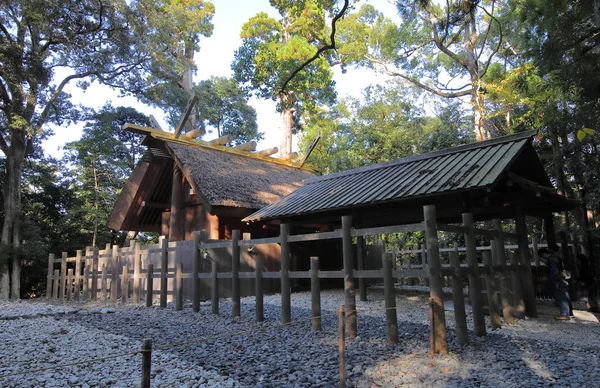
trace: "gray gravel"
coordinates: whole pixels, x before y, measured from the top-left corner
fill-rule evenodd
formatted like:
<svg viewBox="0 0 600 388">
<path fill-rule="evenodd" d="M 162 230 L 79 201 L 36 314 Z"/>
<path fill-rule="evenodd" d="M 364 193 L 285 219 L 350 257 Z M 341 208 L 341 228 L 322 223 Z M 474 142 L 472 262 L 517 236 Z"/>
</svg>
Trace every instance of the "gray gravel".
<svg viewBox="0 0 600 388">
<path fill-rule="evenodd" d="M 234 321 L 230 317 L 230 305 L 226 300 L 220 304 L 220 317 L 210 313 L 210 307 L 203 306 L 200 313 L 193 313 L 189 307 L 177 312 L 170 304 L 167 309 L 126 306 L 107 307 L 96 304 L 49 304 L 38 302 L 0 302 L 0 387 L 134 387 L 140 384 L 141 355 L 129 353 L 139 351 L 143 339 L 152 338 L 155 349 L 152 354 L 152 387 L 333 387 L 338 385 L 338 342 L 336 309 L 344 300 L 342 291 L 322 291 L 323 331 L 314 333 L 310 326 L 310 293 L 292 294 L 292 326 L 280 326 L 280 295 L 265 296 L 265 323 L 254 323 L 254 297 L 242 299 L 242 318 Z M 365 387 L 431 386 L 438 387 L 552 386 L 593 387 L 600 381 L 600 371 L 597 367 L 600 350 L 600 325 L 594 314 L 575 310 L 576 319 L 566 322 L 557 322 L 552 319 L 556 309 L 549 301 L 539 301 L 540 318 L 533 320 L 519 320 L 512 327 L 507 325 L 483 338 L 476 338 L 470 332 L 470 344 L 462 349 L 455 343 L 453 311 L 446 311 L 450 355 L 430 357 L 428 353 L 428 310 L 421 305 L 427 300 L 426 294 L 404 291 L 397 295 L 400 345 L 387 346 L 382 292 L 376 288 L 369 291 L 369 302 L 358 302 L 359 314 L 359 337 L 347 342 L 346 369 L 348 386 Z M 121 354 L 126 355 L 101 361 L 40 371 L 34 370 Z"/>
</svg>

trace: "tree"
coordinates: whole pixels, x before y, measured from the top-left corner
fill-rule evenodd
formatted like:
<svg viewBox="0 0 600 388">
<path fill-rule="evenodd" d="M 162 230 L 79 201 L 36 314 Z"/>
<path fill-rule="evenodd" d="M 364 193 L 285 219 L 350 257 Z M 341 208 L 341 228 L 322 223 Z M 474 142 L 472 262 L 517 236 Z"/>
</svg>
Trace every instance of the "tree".
<svg viewBox="0 0 600 388">
<path fill-rule="evenodd" d="M 66 144 L 64 161 L 70 165 L 69 180 L 75 191 L 75 195 L 79 202 L 80 206 L 71 209 L 71 214 L 76 214 L 80 222 L 80 230 L 85 234 L 91 237 L 88 242 L 93 246 L 97 246 L 100 238 L 106 243 L 113 243 L 112 233 L 108 229 L 103 227 L 107 222 L 110 211 L 116 200 L 117 195 L 141 158 L 144 150 L 140 144 L 140 136 L 122 130 L 124 123 L 132 123 L 145 126 L 149 126 L 149 119 L 144 115 L 131 108 L 120 107 L 116 108 L 106 104 L 100 111 L 93 115 L 85 126 L 80 140 Z"/>
<path fill-rule="evenodd" d="M 483 78 L 502 44 L 502 28 L 496 16 L 502 9 L 500 1 L 447 0 L 443 6 L 434 1 L 398 0 L 396 3 L 401 22 L 397 25 L 371 5 L 363 5 L 359 11 L 347 17 L 340 25 L 340 55 L 346 64 L 375 68 L 389 75 L 400 78 L 430 93 L 447 98 L 470 97 L 474 116 L 473 121 L 476 140 L 483 140 L 491 136 L 485 124 L 484 99 L 486 88 Z"/>
<path fill-rule="evenodd" d="M 324 173 L 329 173 L 392 160 L 416 154 L 419 150 L 424 128 L 427 121 L 422 110 L 412 102 L 417 98 L 410 89 L 393 84 L 387 87 L 378 85 L 370 86 L 363 90 L 362 99 L 345 98 L 328 113 L 320 112 L 306 119 L 307 127 L 300 141 L 300 148 L 306 150 L 318 132 L 321 138 L 308 160 L 311 166 Z"/>
<path fill-rule="evenodd" d="M 135 95 L 158 81 L 180 79 L 182 70 L 189 66 L 189 61 L 178 50 L 182 43 L 185 48 L 197 49 L 199 37 L 211 35 L 212 30 L 211 19 L 214 9 L 211 3 L 198 0 L 129 1 L 121 0 L 68 0 L 55 2 L 39 0 L 3 1 L 0 11 L 0 148 L 6 157 L 6 176 L 3 183 L 4 199 L 4 218 L 1 241 L 2 250 L 8 252 L 2 260 L 11 260 L 12 274 L 4 270 L 0 275 L 0 299 L 19 296 L 21 262 L 18 256 L 9 253 L 19 249 L 21 244 L 21 188 L 23 161 L 43 132 L 44 125 L 50 122 L 61 124 L 78 117 L 72 115 L 73 106 L 63 88 L 72 81 L 85 88 L 91 82 L 99 82 Z"/>
<path fill-rule="evenodd" d="M 193 118 L 194 126 L 200 129 L 205 133 L 214 131 L 218 136 L 231 135 L 233 139 L 232 144 L 240 144 L 254 140 L 262 140 L 262 134 L 258 132 L 258 126 L 256 122 L 256 111 L 248 103 L 247 97 L 237 85 L 234 80 L 223 77 L 211 77 L 210 79 L 202 81 L 193 86 L 192 90 L 198 98 Z M 181 114 L 188 102 L 189 94 L 186 90 L 171 84 L 162 84 L 147 93 L 148 102 L 167 111 L 167 122 L 173 128 L 178 124 Z"/>
<path fill-rule="evenodd" d="M 270 17 L 264 12 L 256 15 L 243 25 L 240 36 L 244 40 L 241 46 L 236 52 L 233 64 L 234 78 L 246 91 L 261 98 L 277 100 L 280 114 L 282 138 L 279 154 L 287 154 L 292 152 L 292 134 L 303 111 L 311 111 L 321 104 L 331 104 L 335 99 L 334 84 L 328 58 L 321 56 L 313 61 L 289 81 L 285 90 L 282 89 L 284 83 L 299 66 L 317 53 L 317 47 L 328 43 L 328 29 L 325 18 L 334 12 L 335 1 L 304 0 L 300 1 L 280 0 L 271 0 L 270 4 L 278 10 L 281 16 L 279 20 Z"/>
</svg>

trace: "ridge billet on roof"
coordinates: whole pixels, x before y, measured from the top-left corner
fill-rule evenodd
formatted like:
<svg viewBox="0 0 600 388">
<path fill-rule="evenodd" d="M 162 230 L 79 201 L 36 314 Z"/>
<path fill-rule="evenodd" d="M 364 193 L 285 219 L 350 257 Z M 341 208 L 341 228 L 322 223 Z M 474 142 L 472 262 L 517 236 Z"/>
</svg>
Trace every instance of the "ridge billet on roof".
<svg viewBox="0 0 600 388">
<path fill-rule="evenodd" d="M 445 149 L 424 154 L 416 155 L 400 159 L 352 169 L 313 178 L 306 181 L 305 184 L 331 179 L 377 169 L 394 166 L 429 159 L 454 153 L 458 153 L 480 148 L 516 141 L 533 137 L 537 133 L 536 129 L 524 132 L 483 141 L 460 146 L 447 148 Z"/>
</svg>

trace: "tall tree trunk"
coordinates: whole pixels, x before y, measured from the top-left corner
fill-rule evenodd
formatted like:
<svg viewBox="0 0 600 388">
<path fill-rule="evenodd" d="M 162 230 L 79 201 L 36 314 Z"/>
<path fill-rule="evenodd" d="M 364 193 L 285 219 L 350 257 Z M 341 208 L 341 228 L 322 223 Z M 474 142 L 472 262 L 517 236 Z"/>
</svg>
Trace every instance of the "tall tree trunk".
<svg viewBox="0 0 600 388">
<path fill-rule="evenodd" d="M 21 183 L 23 162 L 25 155 L 25 137 L 23 131 L 13 130 L 13 134 L 11 146 L 6 157 L 6 175 L 3 185 L 4 207 L 4 219 L 0 244 L 1 244 L 0 255 L 0 299 L 7 299 L 10 297 L 17 299 L 20 297 L 20 282 L 21 262 L 20 258 L 21 238 L 20 228 L 21 206 Z M 9 263 L 12 263 L 12 274 L 9 273 Z"/>
<path fill-rule="evenodd" d="M 279 154 L 283 155 L 292 153 L 292 140 L 293 118 L 294 110 L 293 105 L 296 100 L 292 93 L 285 92 L 280 95 L 280 99 L 281 111 L 280 115 L 281 121 L 280 125 L 281 139 L 280 143 Z"/>
</svg>

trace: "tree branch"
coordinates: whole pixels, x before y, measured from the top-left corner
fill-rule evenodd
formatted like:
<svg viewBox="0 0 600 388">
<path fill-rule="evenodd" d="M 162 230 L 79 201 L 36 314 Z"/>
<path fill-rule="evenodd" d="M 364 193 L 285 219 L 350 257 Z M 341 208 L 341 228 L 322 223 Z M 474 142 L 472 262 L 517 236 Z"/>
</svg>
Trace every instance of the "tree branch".
<svg viewBox="0 0 600 388">
<path fill-rule="evenodd" d="M 344 0 L 344 5 L 340 11 L 334 17 L 331 22 L 332 30 L 330 35 L 330 39 L 331 43 L 321 47 L 317 51 L 313 56 L 306 61 L 299 67 L 295 69 L 289 77 L 288 77 L 279 91 L 278 94 L 283 94 L 289 82 L 301 71 L 307 66 L 318 58 L 320 54 L 328 50 L 335 50 L 336 48 L 335 40 L 336 26 L 337 21 L 342 17 L 348 8 L 349 4 L 349 0 Z"/>
<path fill-rule="evenodd" d="M 499 39 L 495 49 L 491 53 L 486 62 L 482 71 L 480 71 L 480 77 L 482 77 L 486 74 L 489 67 L 494 56 L 500 49 L 501 45 L 503 41 L 503 34 L 502 25 L 498 19 L 493 15 L 493 10 L 491 14 L 488 10 L 483 7 L 479 5 L 478 6 L 490 17 L 490 21 L 491 20 L 485 35 L 484 44 L 488 37 L 491 27 L 492 21 L 497 23 L 499 30 Z M 482 45 L 478 58 L 482 55 L 484 45 Z"/>
<path fill-rule="evenodd" d="M 368 60 L 377 64 L 381 66 L 385 74 L 392 76 L 401 78 L 409 82 L 418 87 L 438 96 L 446 98 L 454 98 L 467 96 L 471 95 L 473 87 L 468 90 L 459 91 L 460 89 L 455 91 L 445 92 L 431 87 L 423 83 L 417 79 L 398 72 L 392 71 L 388 69 L 387 64 L 375 58 L 371 57 L 367 57 Z"/>
</svg>

